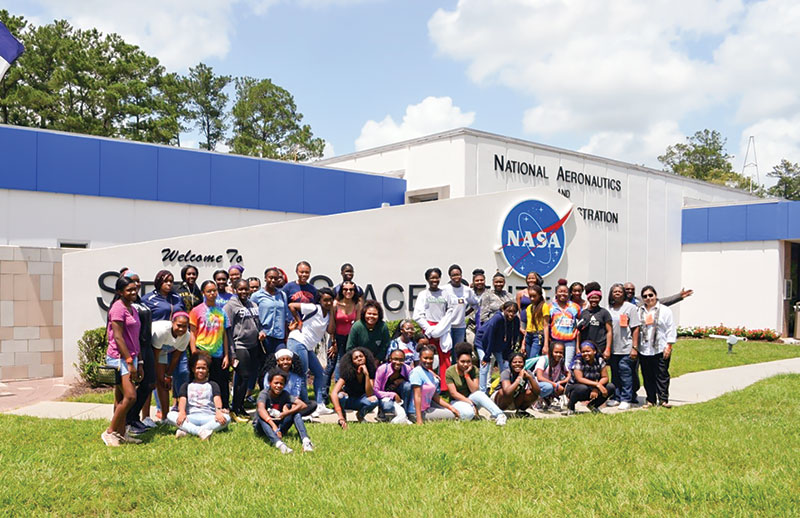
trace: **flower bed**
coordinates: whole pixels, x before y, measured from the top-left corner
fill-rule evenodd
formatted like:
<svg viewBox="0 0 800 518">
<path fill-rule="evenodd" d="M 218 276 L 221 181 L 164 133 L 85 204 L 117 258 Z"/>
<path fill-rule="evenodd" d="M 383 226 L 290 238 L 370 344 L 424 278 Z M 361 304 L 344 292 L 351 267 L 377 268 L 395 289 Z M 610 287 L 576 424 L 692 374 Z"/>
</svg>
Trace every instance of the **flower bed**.
<svg viewBox="0 0 800 518">
<path fill-rule="evenodd" d="M 732 334 L 736 336 L 748 338 L 748 340 L 775 341 L 780 337 L 779 333 L 771 329 L 747 329 L 743 327 L 730 328 L 721 324 L 716 326 L 678 327 L 677 333 L 679 337 L 683 337 L 706 338 L 710 335 L 722 335 L 727 336 Z"/>
</svg>

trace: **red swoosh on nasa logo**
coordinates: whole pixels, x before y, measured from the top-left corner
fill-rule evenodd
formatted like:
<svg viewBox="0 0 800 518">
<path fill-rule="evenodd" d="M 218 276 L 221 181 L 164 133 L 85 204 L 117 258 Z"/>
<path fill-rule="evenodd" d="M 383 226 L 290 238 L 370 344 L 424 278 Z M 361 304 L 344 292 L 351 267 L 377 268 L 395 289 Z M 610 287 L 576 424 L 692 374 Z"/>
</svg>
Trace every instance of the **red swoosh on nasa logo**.
<svg viewBox="0 0 800 518">
<path fill-rule="evenodd" d="M 542 232 L 547 234 L 546 237 L 547 238 L 562 227 L 570 215 L 573 209 L 571 207 L 568 212 L 559 220 L 552 225 L 542 230 Z M 511 266 L 513 270 L 519 262 L 524 259 L 527 255 L 531 253 L 538 248 L 544 245 L 543 243 L 530 249 Z M 545 243 L 548 242 L 546 238 Z"/>
</svg>

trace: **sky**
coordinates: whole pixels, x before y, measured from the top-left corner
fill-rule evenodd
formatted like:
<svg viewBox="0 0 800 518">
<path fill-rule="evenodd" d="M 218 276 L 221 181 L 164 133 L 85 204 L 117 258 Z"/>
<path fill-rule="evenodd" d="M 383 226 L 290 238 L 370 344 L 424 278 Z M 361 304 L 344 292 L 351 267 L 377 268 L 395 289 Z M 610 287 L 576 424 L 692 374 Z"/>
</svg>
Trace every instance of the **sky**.
<svg viewBox="0 0 800 518">
<path fill-rule="evenodd" d="M 755 176 L 755 167 L 743 167 L 749 136 L 754 136 L 760 182 L 775 183 L 765 176 L 783 158 L 800 163 L 800 2 L 793 0 L 584 0 L 140 0 L 133 2 L 94 0 L 6 0 L 6 9 L 37 24 L 65 18 L 77 27 L 118 33 L 160 59 L 168 70 L 183 73 L 202 60 L 220 74 L 268 78 L 290 91 L 314 134 L 327 140 L 326 156 L 339 155 L 459 127 L 466 127 L 659 168 L 658 155 L 700 129 L 715 129 L 726 138 L 734 170 Z M 195 131 L 182 139 L 190 146 L 200 141 Z"/>
</svg>

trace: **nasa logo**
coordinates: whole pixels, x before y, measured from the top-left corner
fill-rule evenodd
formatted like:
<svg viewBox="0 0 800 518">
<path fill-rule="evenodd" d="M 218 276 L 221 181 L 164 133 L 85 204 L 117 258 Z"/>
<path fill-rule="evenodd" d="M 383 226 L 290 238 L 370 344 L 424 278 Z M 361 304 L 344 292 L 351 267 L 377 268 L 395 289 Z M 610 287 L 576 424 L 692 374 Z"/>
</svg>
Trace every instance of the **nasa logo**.
<svg viewBox="0 0 800 518">
<path fill-rule="evenodd" d="M 562 218 L 558 216 L 554 209 L 544 202 L 537 200 L 526 200 L 513 207 L 506 217 L 501 228 L 501 245 L 499 249 L 510 266 L 505 271 L 506 275 L 515 272 L 524 278 L 529 272 L 534 271 L 545 277 L 554 271 L 562 260 L 566 243 L 564 225 L 572 211 L 572 207 Z"/>
</svg>

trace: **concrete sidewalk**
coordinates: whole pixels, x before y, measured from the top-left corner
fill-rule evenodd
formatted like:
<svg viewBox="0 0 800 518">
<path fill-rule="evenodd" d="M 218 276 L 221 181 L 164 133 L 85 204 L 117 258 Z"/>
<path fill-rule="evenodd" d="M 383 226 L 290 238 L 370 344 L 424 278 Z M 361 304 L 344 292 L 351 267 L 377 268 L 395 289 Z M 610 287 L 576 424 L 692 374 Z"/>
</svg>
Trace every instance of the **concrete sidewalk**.
<svg viewBox="0 0 800 518">
<path fill-rule="evenodd" d="M 14 409 L 30 406 L 42 401 L 51 401 L 62 397 L 69 388 L 69 385 L 64 383 L 63 378 L 59 377 L 57 378 L 51 378 L 35 379 L 15 381 L 7 381 L 0 383 L 0 412 L 7 412 Z"/>
<path fill-rule="evenodd" d="M 780 374 L 800 374 L 800 358 L 790 359 L 691 373 L 672 379 L 670 387 L 670 402 L 677 406 L 705 402 L 729 392 L 742 389 L 763 379 Z M 4 412 L 8 414 L 48 418 L 75 419 L 96 419 L 109 420 L 113 412 L 113 406 L 109 404 L 102 404 L 39 400 L 39 402 Z M 321 416 L 316 422 L 336 424 L 337 419 L 336 414 Z M 532 412 L 536 417 L 549 418 L 563 417 L 557 413 Z M 603 408 L 601 412 L 610 414 L 622 412 L 617 408 Z M 356 420 L 353 412 L 348 412 L 348 421 Z M 54 393 L 62 386 L 51 382 Z M 639 392 L 639 400 L 643 401 L 644 392 L 642 388 Z M 374 421 L 374 414 L 367 417 L 367 421 Z M 0 387 L 1 393 L 9 387 Z M 586 410 L 578 406 L 578 412 Z M 30 391 L 17 390 L 23 394 Z M 482 410 L 482 415 L 489 416 Z"/>
</svg>

